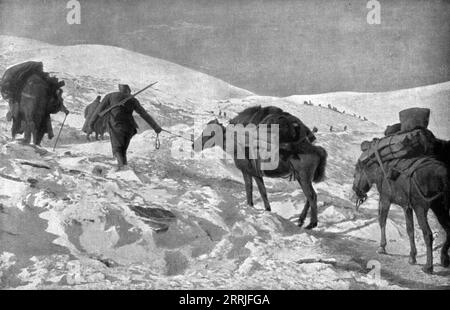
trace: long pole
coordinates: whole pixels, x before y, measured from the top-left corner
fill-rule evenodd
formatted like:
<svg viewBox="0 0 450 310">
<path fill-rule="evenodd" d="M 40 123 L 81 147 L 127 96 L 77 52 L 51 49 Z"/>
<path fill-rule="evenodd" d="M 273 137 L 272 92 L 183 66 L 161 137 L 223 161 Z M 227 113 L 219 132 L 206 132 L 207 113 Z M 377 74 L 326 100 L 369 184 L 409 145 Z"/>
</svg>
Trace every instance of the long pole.
<svg viewBox="0 0 450 310">
<path fill-rule="evenodd" d="M 66 113 L 60 129 L 54 145 L 53 150 L 54 152 L 56 148 L 56 146 L 57 144 L 61 133 L 65 122 L 67 117 L 67 115 Z"/>
</svg>

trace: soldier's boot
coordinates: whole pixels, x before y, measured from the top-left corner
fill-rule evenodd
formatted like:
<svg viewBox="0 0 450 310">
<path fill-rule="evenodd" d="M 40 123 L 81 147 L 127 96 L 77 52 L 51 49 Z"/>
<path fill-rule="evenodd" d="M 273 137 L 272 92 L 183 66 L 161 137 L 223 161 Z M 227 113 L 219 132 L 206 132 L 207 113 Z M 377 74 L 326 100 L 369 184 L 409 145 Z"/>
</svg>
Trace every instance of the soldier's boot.
<svg viewBox="0 0 450 310">
<path fill-rule="evenodd" d="M 115 156 L 117 160 L 117 164 L 116 171 L 119 171 L 123 169 L 125 164 L 124 163 L 124 159 L 123 155 L 119 152 L 117 152 L 113 155 Z"/>
<path fill-rule="evenodd" d="M 125 151 L 123 155 L 124 165 L 123 170 L 127 170 L 128 168 L 128 164 L 126 152 Z"/>
<path fill-rule="evenodd" d="M 127 156 L 125 152 L 123 155 L 124 163 L 124 165 L 128 165 L 127 158 Z"/>
</svg>

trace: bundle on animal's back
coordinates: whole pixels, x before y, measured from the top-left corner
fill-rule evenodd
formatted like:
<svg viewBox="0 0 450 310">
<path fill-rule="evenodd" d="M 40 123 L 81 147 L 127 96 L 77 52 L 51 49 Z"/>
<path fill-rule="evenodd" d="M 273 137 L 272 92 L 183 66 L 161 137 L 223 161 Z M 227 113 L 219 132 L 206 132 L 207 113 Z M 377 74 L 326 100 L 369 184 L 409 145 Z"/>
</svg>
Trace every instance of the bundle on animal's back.
<svg viewBox="0 0 450 310">
<path fill-rule="evenodd" d="M 27 78 L 36 73 L 41 74 L 43 73 L 43 62 L 28 61 L 28 62 L 21 63 L 13 66 L 7 69 L 3 75 L 0 83 L 1 85 L 1 92 L 3 99 L 7 100 L 10 99 L 16 99 L 24 85 Z"/>
<path fill-rule="evenodd" d="M 418 128 L 425 129 L 428 127 L 431 110 L 427 108 L 409 108 L 399 112 L 399 116 L 401 127 L 402 132 L 410 131 Z"/>
<path fill-rule="evenodd" d="M 363 163 L 371 160 L 375 160 L 378 154 L 383 162 L 403 158 L 411 158 L 419 156 L 436 156 L 436 150 L 437 140 L 431 131 L 427 129 L 430 113 L 430 109 L 417 108 L 405 109 L 399 113 L 400 119 L 400 123 L 388 127 L 383 138 L 376 138 L 371 141 L 364 141 L 361 146 L 363 153 L 360 159 Z"/>
<path fill-rule="evenodd" d="M 49 90 L 52 94 L 58 89 L 64 85 L 64 81 L 60 81 L 55 77 L 50 77 L 48 73 L 44 72 L 43 67 L 43 63 L 34 61 L 26 61 L 28 62 L 20 63 L 8 68 L 4 73 L 0 82 L 0 88 L 3 99 L 8 100 L 19 101 L 21 92 L 28 78 L 35 74 L 47 81 L 50 87 Z"/>
<path fill-rule="evenodd" d="M 376 138 L 371 141 L 364 141 L 361 145 L 361 149 L 363 153 L 360 159 L 363 163 L 372 160 L 376 160 L 376 151 L 383 162 L 401 158 L 410 158 L 425 155 L 435 155 L 435 145 L 436 139 L 430 131 L 425 129 L 417 129 L 412 131 L 389 136 L 381 138 Z"/>
<path fill-rule="evenodd" d="M 293 143 L 306 141 L 311 142 L 317 140 L 312 132 L 301 120 L 277 107 L 271 106 L 263 107 L 259 106 L 255 106 L 246 109 L 240 113 L 229 122 L 234 125 L 239 124 L 246 126 L 249 124 L 260 125 L 264 124 L 269 126 L 276 124 L 279 126 L 279 143 Z"/>
</svg>

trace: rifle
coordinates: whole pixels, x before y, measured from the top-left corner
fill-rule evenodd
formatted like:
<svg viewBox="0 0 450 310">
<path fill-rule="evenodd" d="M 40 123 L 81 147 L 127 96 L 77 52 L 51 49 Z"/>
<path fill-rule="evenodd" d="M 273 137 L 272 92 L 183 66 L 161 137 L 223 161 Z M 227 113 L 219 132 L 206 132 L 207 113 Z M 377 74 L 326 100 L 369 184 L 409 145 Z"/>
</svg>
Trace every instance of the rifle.
<svg viewBox="0 0 450 310">
<path fill-rule="evenodd" d="M 122 106 L 130 99 L 133 98 L 144 91 L 158 83 L 158 81 L 150 84 L 144 88 L 137 92 L 122 100 L 118 103 L 104 110 L 99 113 L 99 116 L 102 117 L 113 109 L 117 107 Z"/>
</svg>

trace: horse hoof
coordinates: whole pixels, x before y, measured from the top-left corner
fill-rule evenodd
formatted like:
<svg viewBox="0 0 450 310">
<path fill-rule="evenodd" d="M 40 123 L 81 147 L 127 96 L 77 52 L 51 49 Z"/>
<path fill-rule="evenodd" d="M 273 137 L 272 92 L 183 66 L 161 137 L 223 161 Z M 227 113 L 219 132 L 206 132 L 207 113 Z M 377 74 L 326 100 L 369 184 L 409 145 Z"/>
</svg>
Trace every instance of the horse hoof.
<svg viewBox="0 0 450 310">
<path fill-rule="evenodd" d="M 427 274 L 433 274 L 433 266 L 424 266 L 422 269 L 423 272 Z"/>
<path fill-rule="evenodd" d="M 446 268 L 450 266 L 450 257 L 448 256 L 443 256 L 445 257 L 441 257 L 441 263 L 442 267 Z"/>
<path fill-rule="evenodd" d="M 410 257 L 408 261 L 410 265 L 414 265 L 418 262 L 416 262 L 416 258 Z"/>
<path fill-rule="evenodd" d="M 298 225 L 298 227 L 302 227 L 304 225 L 304 221 L 303 220 L 299 220 Z"/>
<path fill-rule="evenodd" d="M 266 208 L 265 210 L 269 212 L 271 212 L 271 208 Z"/>
<path fill-rule="evenodd" d="M 317 221 L 316 223 L 311 223 L 307 226 L 304 228 L 310 230 L 316 227 L 317 227 L 318 223 L 317 225 Z"/>
<path fill-rule="evenodd" d="M 378 253 L 376 254 L 379 254 L 386 255 L 387 253 L 386 249 L 383 247 L 379 247 L 376 252 Z"/>
</svg>

